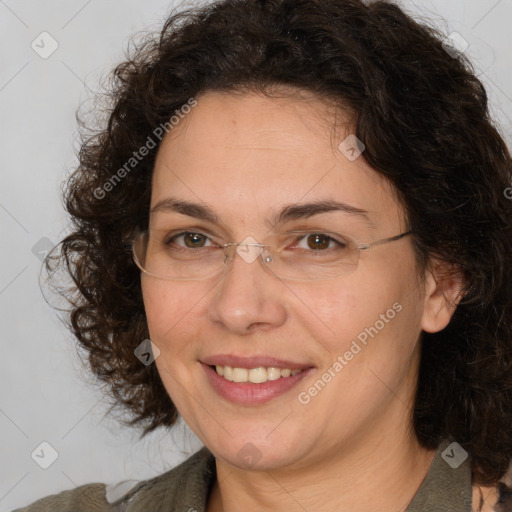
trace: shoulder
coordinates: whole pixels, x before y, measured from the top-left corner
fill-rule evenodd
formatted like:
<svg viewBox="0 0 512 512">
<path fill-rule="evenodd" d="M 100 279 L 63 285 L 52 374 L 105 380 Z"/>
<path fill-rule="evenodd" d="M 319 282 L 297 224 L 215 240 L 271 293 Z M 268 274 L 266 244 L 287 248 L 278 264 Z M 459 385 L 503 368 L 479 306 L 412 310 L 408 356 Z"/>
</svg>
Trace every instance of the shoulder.
<svg viewBox="0 0 512 512">
<path fill-rule="evenodd" d="M 163 474 L 153 478 L 137 483 L 132 482 L 124 482 L 114 487 L 101 483 L 87 484 L 72 490 L 67 490 L 55 495 L 45 497 L 23 508 L 17 509 L 12 512 L 51 512 L 63 510 L 77 512 L 136 512 L 146 510 L 156 510 L 165 507 L 193 503 L 199 505 L 206 501 L 210 486 L 213 481 L 214 469 L 214 457 L 206 448 L 202 448 L 179 465 Z M 125 492 L 128 484 L 130 489 Z"/>
<path fill-rule="evenodd" d="M 198 511 L 204 510 L 210 489 L 215 479 L 215 458 L 207 448 L 204 447 L 176 467 L 161 475 L 141 483 L 112 504 L 112 512 L 144 512 L 152 510 L 187 510 L 194 509 Z"/>
<path fill-rule="evenodd" d="M 67 490 L 60 493 L 42 498 L 28 506 L 14 510 L 13 512 L 52 512 L 60 510 L 71 510 L 75 512 L 104 512 L 109 510 L 109 503 L 106 501 L 105 484 L 99 483 L 94 483 L 81 486 L 71 490 Z"/>
</svg>

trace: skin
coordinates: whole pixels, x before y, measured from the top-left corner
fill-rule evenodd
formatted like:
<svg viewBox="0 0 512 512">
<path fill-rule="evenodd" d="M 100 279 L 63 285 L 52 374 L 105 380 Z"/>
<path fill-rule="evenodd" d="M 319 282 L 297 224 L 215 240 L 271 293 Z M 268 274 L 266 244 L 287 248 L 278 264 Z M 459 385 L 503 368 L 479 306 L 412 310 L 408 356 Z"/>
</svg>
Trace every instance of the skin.
<svg viewBox="0 0 512 512">
<path fill-rule="evenodd" d="M 420 448 L 411 428 L 413 398 L 417 380 L 421 331 L 436 332 L 446 327 L 455 309 L 461 284 L 459 279 L 419 273 L 409 237 L 362 252 L 355 272 L 322 283 L 283 282 L 265 270 L 258 261 L 249 264 L 236 255 L 227 274 L 202 281 L 168 281 L 142 275 L 143 296 L 151 338 L 162 352 L 155 362 L 167 391 L 187 424 L 216 457 L 217 477 L 206 508 L 210 512 L 305 510 L 319 512 L 336 510 L 397 512 L 406 508 L 426 475 L 435 452 Z M 285 88 L 289 94 L 271 98 L 251 92 L 237 94 L 209 92 L 197 98 L 198 104 L 164 139 L 158 153 L 153 176 L 151 207 L 169 196 L 209 206 L 222 221 L 216 225 L 171 212 L 151 214 L 151 227 L 175 226 L 200 228 L 222 234 L 225 241 L 241 241 L 250 235 L 260 242 L 270 230 L 264 221 L 284 205 L 331 199 L 367 210 L 372 226 L 353 216 L 338 212 L 325 213 L 284 226 L 327 230 L 346 229 L 359 242 L 369 242 L 406 232 L 405 214 L 389 183 L 365 162 L 364 155 L 351 162 L 338 149 L 338 144 L 351 132 L 348 115 L 316 96 Z M 199 360 L 222 352 L 241 356 L 266 355 L 307 363 L 316 368 L 298 387 L 268 402 L 255 406 L 236 405 L 223 399 L 211 388 Z M 350 346 L 359 333 L 376 322 L 397 301 L 403 308 L 306 406 L 297 400 L 298 393 L 308 389 Z M 250 441 L 261 455 L 257 463 L 250 465 L 238 453 Z"/>
</svg>

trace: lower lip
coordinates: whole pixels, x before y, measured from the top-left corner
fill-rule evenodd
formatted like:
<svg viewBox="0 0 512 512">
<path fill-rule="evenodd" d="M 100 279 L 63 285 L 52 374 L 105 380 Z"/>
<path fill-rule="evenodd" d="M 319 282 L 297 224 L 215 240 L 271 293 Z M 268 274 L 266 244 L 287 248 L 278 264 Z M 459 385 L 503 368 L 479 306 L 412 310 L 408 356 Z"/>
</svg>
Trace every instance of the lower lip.
<svg viewBox="0 0 512 512">
<path fill-rule="evenodd" d="M 305 369 L 293 376 L 280 378 L 275 380 L 262 383 L 240 383 L 229 381 L 218 374 L 216 370 L 201 362 L 211 385 L 216 392 L 225 399 L 238 404 L 245 405 L 258 405 L 269 401 L 272 399 L 285 393 L 293 388 L 315 368 Z"/>
</svg>

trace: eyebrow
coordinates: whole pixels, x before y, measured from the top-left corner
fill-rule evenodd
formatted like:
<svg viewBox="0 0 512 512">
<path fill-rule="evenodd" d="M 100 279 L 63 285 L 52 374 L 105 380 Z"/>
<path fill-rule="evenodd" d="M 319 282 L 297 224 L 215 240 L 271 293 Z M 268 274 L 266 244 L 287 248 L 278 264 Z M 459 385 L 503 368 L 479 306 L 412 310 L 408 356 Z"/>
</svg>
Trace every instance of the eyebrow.
<svg viewBox="0 0 512 512">
<path fill-rule="evenodd" d="M 150 211 L 151 215 L 158 212 L 173 212 L 203 220 L 213 223 L 218 223 L 218 217 L 212 209 L 206 206 L 182 200 L 171 198 L 167 198 L 158 202 Z"/>
<path fill-rule="evenodd" d="M 333 212 L 342 212 L 363 218 L 371 228 L 376 228 L 375 224 L 369 217 L 367 211 L 345 203 L 332 200 L 324 200 L 315 202 L 288 205 L 281 209 L 278 213 L 273 215 L 266 223 L 272 226 L 300 219 L 305 219 L 319 214 Z M 219 219 L 215 212 L 208 206 L 170 197 L 158 202 L 151 210 L 151 214 L 159 212 L 173 212 L 192 217 L 212 223 L 218 223 Z"/>
<path fill-rule="evenodd" d="M 316 202 L 289 205 L 284 207 L 279 213 L 271 218 L 270 222 L 274 224 L 284 223 L 295 220 L 304 219 L 323 213 L 336 212 L 340 211 L 351 215 L 363 218 L 370 226 L 375 227 L 374 223 L 369 217 L 367 211 L 362 209 L 345 203 L 332 200 L 324 200 Z"/>
</svg>

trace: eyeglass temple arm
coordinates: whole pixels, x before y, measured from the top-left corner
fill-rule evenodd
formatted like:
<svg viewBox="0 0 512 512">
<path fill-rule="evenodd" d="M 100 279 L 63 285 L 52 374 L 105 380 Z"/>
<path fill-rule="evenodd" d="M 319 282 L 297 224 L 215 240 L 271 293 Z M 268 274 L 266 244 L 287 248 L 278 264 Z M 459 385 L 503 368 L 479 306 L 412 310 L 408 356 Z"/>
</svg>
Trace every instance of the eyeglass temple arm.
<svg viewBox="0 0 512 512">
<path fill-rule="evenodd" d="M 361 250 L 369 249 L 369 248 L 387 243 L 398 240 L 406 236 L 411 234 L 413 232 L 410 230 L 408 231 L 395 236 L 376 241 L 372 243 L 359 245 L 358 248 Z"/>
</svg>

